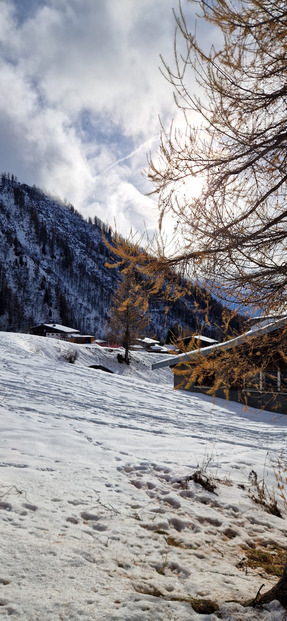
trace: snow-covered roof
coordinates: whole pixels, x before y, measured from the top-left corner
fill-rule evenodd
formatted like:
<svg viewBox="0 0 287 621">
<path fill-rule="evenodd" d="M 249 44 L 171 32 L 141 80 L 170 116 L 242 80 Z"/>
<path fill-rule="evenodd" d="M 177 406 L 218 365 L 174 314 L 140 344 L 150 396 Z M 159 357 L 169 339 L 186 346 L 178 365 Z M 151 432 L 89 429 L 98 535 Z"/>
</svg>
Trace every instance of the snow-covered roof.
<svg viewBox="0 0 287 621">
<path fill-rule="evenodd" d="M 58 324 L 52 323 L 54 324 L 46 324 L 45 322 L 44 326 L 50 328 L 54 328 L 58 331 L 68 333 L 75 333 L 79 334 L 79 330 L 78 330 L 68 327 Z"/>
<path fill-rule="evenodd" d="M 158 344 L 154 345 L 153 345 L 150 347 L 151 351 L 156 352 L 168 352 L 168 349 L 165 347 Z"/>
<path fill-rule="evenodd" d="M 173 344 L 168 343 L 166 346 L 166 347 L 169 351 L 173 351 L 178 352 L 179 350 L 177 346 Z"/>
<path fill-rule="evenodd" d="M 284 313 L 278 314 L 264 315 L 260 315 L 252 317 L 250 317 L 248 321 L 251 323 L 256 323 L 256 324 L 268 321 L 269 324 L 271 321 L 275 321 L 282 318 L 286 317 L 287 313 L 286 312 Z"/>
<path fill-rule="evenodd" d="M 209 337 L 205 336 L 198 334 L 200 335 L 194 335 L 193 338 L 195 339 L 199 339 L 204 342 L 212 344 L 218 343 L 218 341 Z"/>
<path fill-rule="evenodd" d="M 139 338 L 138 341 L 144 344 L 151 345 L 159 344 L 159 341 L 148 337 L 144 337 L 146 338 Z"/>
<path fill-rule="evenodd" d="M 278 320 L 286 317 L 286 312 L 285 314 L 277 315 L 262 316 L 254 317 L 248 321 L 252 324 L 250 330 L 251 331 L 257 330 L 259 327 L 266 326 L 273 323 Z"/>
<path fill-rule="evenodd" d="M 262 335 L 273 332 L 273 331 L 282 327 L 287 323 L 287 316 L 275 321 L 272 321 L 266 325 L 260 326 L 255 329 L 254 328 L 243 334 L 227 341 L 191 351 L 177 356 L 173 356 L 161 361 L 157 362 L 152 365 L 152 369 L 156 369 L 171 366 L 203 356 L 207 356 L 212 353 L 231 349 L 249 340 Z"/>
</svg>

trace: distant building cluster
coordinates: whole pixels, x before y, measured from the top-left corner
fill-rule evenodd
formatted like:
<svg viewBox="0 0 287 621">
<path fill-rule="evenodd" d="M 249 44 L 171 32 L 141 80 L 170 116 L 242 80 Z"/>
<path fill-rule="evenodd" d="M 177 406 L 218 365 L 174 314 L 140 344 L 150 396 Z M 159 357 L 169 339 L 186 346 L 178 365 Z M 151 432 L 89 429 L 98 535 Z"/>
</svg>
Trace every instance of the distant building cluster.
<svg viewBox="0 0 287 621">
<path fill-rule="evenodd" d="M 51 338 L 59 339 L 75 343 L 91 343 L 95 341 L 95 337 L 91 335 L 82 335 L 79 330 L 65 326 L 55 323 L 44 323 L 34 327 L 31 327 L 28 331 L 29 334 Z"/>
</svg>

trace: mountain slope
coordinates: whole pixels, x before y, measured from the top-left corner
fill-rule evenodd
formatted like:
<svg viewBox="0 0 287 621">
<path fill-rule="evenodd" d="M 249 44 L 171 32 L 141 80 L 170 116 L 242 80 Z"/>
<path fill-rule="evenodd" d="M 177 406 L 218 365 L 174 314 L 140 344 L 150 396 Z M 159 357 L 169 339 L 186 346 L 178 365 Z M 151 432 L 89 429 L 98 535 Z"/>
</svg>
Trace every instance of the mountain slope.
<svg viewBox="0 0 287 621">
<path fill-rule="evenodd" d="M 0 282 L 1 290 L 0 325 L 2 329 L 25 329 L 28 325 L 50 319 L 73 325 L 86 332 L 97 330 L 102 331 L 107 320 L 110 297 L 119 276 L 104 266 L 109 254 L 103 242 L 101 229 L 98 224 L 92 225 L 82 219 L 72 206 L 68 207 L 46 196 L 40 190 L 2 178 L 0 201 L 1 220 L 0 225 Z"/>
<path fill-rule="evenodd" d="M 110 258 L 110 254 L 103 240 L 103 230 L 106 237 L 111 241 L 111 229 L 96 218 L 87 222 L 75 211 L 74 207 L 47 196 L 38 188 L 19 183 L 13 176 L 2 174 L 0 190 L 0 329 L 4 330 L 25 331 L 29 326 L 46 321 L 62 323 L 77 328 L 82 332 L 95 334 L 99 337 L 104 336 L 108 325 L 111 296 L 115 290 L 121 274 L 116 270 L 107 268 L 105 264 Z M 151 320 L 149 334 L 165 339 L 169 328 L 177 324 L 195 328 L 199 313 L 195 309 L 195 295 L 182 299 L 173 305 L 166 319 L 164 302 L 158 298 L 150 301 L 150 312 Z M 215 301 L 211 324 L 220 323 L 222 306 Z"/>
</svg>

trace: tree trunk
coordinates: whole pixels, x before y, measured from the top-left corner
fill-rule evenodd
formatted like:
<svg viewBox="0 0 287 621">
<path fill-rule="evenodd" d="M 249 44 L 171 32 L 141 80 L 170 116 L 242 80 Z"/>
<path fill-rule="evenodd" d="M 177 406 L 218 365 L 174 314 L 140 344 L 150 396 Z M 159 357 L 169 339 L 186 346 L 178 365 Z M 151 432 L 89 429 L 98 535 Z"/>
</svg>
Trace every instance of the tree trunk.
<svg viewBox="0 0 287 621">
<path fill-rule="evenodd" d="M 276 584 L 268 591 L 262 595 L 257 595 L 253 601 L 246 604 L 250 606 L 251 605 L 255 607 L 263 605 L 269 603 L 274 600 L 278 600 L 283 607 L 287 609 L 287 564 L 286 562 L 283 572 L 282 576 Z"/>
<path fill-rule="evenodd" d="M 123 346 L 125 349 L 125 354 L 124 359 L 126 364 L 129 365 L 130 362 L 129 353 L 131 343 L 130 328 L 130 322 L 129 313 L 127 317 L 127 322 L 126 329 L 123 342 Z"/>
<path fill-rule="evenodd" d="M 131 364 L 130 363 L 129 352 L 129 347 L 127 346 L 125 346 L 125 351 L 124 360 L 127 365 Z"/>
</svg>

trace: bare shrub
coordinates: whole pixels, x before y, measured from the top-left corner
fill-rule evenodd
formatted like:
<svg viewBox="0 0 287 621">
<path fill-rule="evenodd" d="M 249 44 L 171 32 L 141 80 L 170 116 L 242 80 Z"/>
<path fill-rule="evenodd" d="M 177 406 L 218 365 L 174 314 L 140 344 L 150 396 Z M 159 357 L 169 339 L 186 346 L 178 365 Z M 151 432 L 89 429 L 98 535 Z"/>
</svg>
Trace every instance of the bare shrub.
<svg viewBox="0 0 287 621">
<path fill-rule="evenodd" d="M 62 354 L 64 360 L 69 363 L 74 364 L 75 362 L 78 358 L 78 351 L 75 349 L 70 349 L 68 350 Z"/>
<path fill-rule="evenodd" d="M 207 491 L 214 493 L 217 486 L 214 479 L 205 472 L 202 470 L 198 470 L 192 474 L 190 478 L 192 480 L 196 483 L 200 485 Z"/>
<path fill-rule="evenodd" d="M 286 460 L 284 460 L 283 456 L 277 460 L 277 470 L 275 470 L 275 476 L 277 484 L 278 492 L 280 498 L 283 503 L 284 509 L 287 510 L 287 465 Z"/>
<path fill-rule="evenodd" d="M 267 512 L 276 516 L 282 518 L 282 514 L 279 508 L 274 490 L 270 491 L 268 488 L 264 479 L 259 480 L 256 472 L 252 469 L 250 472 L 248 479 L 251 486 L 249 489 L 249 494 L 251 498 L 256 504 L 261 504 Z"/>
</svg>

